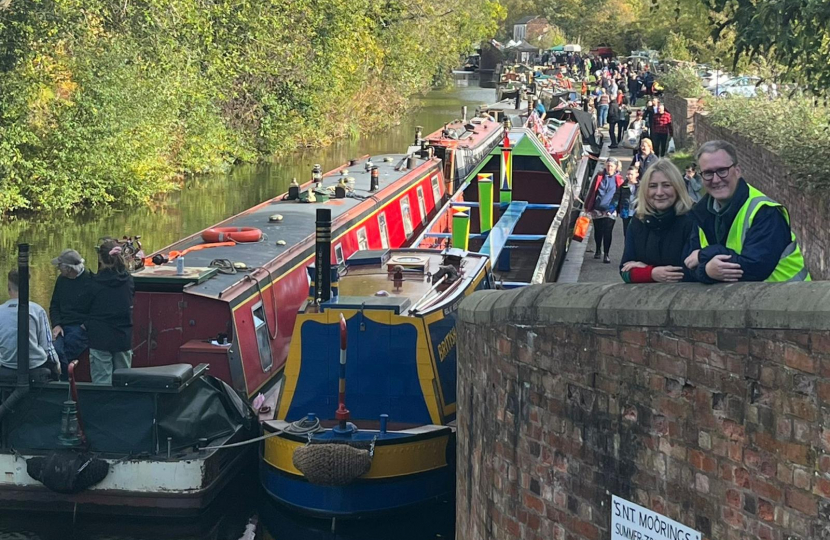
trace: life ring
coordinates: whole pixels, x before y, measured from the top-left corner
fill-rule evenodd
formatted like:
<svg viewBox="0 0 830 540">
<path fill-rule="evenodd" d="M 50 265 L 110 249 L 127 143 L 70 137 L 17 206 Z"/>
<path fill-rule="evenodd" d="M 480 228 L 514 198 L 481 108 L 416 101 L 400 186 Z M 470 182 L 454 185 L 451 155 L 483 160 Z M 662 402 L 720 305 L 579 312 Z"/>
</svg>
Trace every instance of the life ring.
<svg viewBox="0 0 830 540">
<path fill-rule="evenodd" d="M 202 239 L 206 242 L 212 243 L 229 241 L 242 242 L 257 242 L 261 240 L 262 236 L 262 230 L 252 227 L 215 227 L 204 230 L 201 235 Z"/>
</svg>

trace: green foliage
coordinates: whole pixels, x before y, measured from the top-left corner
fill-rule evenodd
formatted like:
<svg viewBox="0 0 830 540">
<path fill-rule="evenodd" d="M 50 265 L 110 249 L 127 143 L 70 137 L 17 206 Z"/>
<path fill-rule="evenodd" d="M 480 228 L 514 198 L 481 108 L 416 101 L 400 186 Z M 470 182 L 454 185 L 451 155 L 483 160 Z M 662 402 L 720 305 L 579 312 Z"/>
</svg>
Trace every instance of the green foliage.
<svg viewBox="0 0 830 540">
<path fill-rule="evenodd" d="M 265 158 L 303 146 L 323 145 L 338 137 L 394 121 L 413 94 L 427 90 L 438 72 L 452 66 L 474 43 L 491 35 L 504 12 L 495 0 L 448 0 L 439 4 L 420 0 L 233 0 L 142 0 L 127 3 L 98 0 L 16 0 L 0 4 L 0 215 L 22 210 L 49 211 L 150 202 L 156 195 L 177 189 L 184 175 L 220 171 L 237 162 Z"/>
<path fill-rule="evenodd" d="M 830 64 L 827 60 L 830 56 L 830 4 L 825 0 L 785 0 L 767 1 L 699 0 L 711 10 L 711 15 L 718 23 L 713 29 L 713 36 L 718 40 L 726 33 L 733 41 L 733 62 L 737 63 L 742 56 L 772 60 L 784 68 L 783 77 L 803 84 L 820 93 L 825 93 L 830 85 Z"/>
<path fill-rule="evenodd" d="M 693 61 L 693 56 L 689 48 L 689 39 L 684 35 L 671 31 L 666 39 L 666 41 L 662 49 L 662 57 L 680 61 Z"/>
<path fill-rule="evenodd" d="M 660 82 L 666 91 L 677 96 L 687 98 L 701 98 L 710 94 L 704 89 L 695 69 L 688 67 L 679 67 L 670 71 L 666 74 L 660 77 Z"/>
<path fill-rule="evenodd" d="M 715 125 L 728 128 L 769 149 L 779 156 L 797 181 L 807 188 L 818 188 L 827 189 L 830 183 L 830 108 L 816 104 L 815 100 L 801 97 L 769 100 L 762 98 L 732 98 L 712 99 L 707 108 L 710 112 L 710 118 Z"/>
</svg>

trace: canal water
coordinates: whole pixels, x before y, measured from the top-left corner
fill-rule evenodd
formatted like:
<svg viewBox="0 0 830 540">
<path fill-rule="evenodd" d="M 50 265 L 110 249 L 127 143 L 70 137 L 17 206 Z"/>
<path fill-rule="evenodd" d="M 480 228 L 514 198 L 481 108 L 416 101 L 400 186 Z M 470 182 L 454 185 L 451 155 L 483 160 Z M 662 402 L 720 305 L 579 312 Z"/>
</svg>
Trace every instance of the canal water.
<svg viewBox="0 0 830 540">
<path fill-rule="evenodd" d="M 9 269 L 16 265 L 16 244 L 27 241 L 31 246 L 31 299 L 47 308 L 57 272 L 48 262 L 64 248 L 75 248 L 85 257 L 90 267 L 96 268 L 94 248 L 99 238 L 105 236 L 141 235 L 145 251 L 149 253 L 285 191 L 292 178 L 307 180 L 315 162 L 329 170 L 359 155 L 404 152 L 413 140 L 416 126 L 422 126 L 425 134 L 460 116 L 462 106 L 468 106 L 471 114 L 479 105 L 494 101 L 494 91 L 468 85 L 434 91 L 417 100 L 417 107 L 391 128 L 340 142 L 327 148 L 303 151 L 271 163 L 236 167 L 227 174 L 190 179 L 182 190 L 165 197 L 152 207 L 92 211 L 73 216 L 42 215 L 0 224 L 0 275 L 3 282 Z M 170 521 L 116 516 L 103 518 L 84 515 L 25 514 L 0 511 L 0 540 L 315 540 L 319 539 L 344 540 L 422 540 L 454 538 L 454 501 L 442 501 L 402 516 L 377 521 L 337 522 L 332 533 L 331 523 L 305 519 L 273 504 L 260 490 L 253 469 L 245 474 L 204 514 L 196 518 Z M 0 303 L 7 299 L 5 287 L 0 287 Z"/>
</svg>

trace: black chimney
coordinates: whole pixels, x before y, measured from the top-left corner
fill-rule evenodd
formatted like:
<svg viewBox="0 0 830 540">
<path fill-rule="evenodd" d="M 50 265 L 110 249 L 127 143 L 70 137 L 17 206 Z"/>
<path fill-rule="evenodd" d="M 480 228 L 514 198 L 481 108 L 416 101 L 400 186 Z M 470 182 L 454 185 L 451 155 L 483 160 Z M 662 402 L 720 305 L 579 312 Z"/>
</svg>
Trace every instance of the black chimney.
<svg viewBox="0 0 830 540">
<path fill-rule="evenodd" d="M 331 210 L 327 208 L 321 208 L 316 210 L 316 236 L 315 277 L 316 303 L 321 303 L 330 300 L 331 296 Z"/>
</svg>

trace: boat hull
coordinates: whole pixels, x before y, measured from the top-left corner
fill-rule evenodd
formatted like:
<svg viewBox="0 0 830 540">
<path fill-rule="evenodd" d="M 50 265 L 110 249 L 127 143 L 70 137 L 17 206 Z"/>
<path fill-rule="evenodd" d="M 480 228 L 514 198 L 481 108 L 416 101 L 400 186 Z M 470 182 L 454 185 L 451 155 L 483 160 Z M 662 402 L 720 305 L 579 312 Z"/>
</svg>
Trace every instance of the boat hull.
<svg viewBox="0 0 830 540">
<path fill-rule="evenodd" d="M 344 486 L 331 486 L 311 483 L 293 464 L 294 451 L 306 445 L 303 437 L 281 433 L 265 441 L 260 462 L 260 481 L 266 492 L 276 501 L 294 510 L 313 517 L 324 518 L 346 518 L 355 519 L 400 511 L 449 496 L 454 492 L 455 464 L 455 431 L 445 426 L 425 426 L 406 435 L 401 435 L 389 440 L 379 440 L 375 448 L 371 467 L 368 473 Z M 375 436 L 378 432 L 360 431 L 363 438 Z"/>
</svg>

